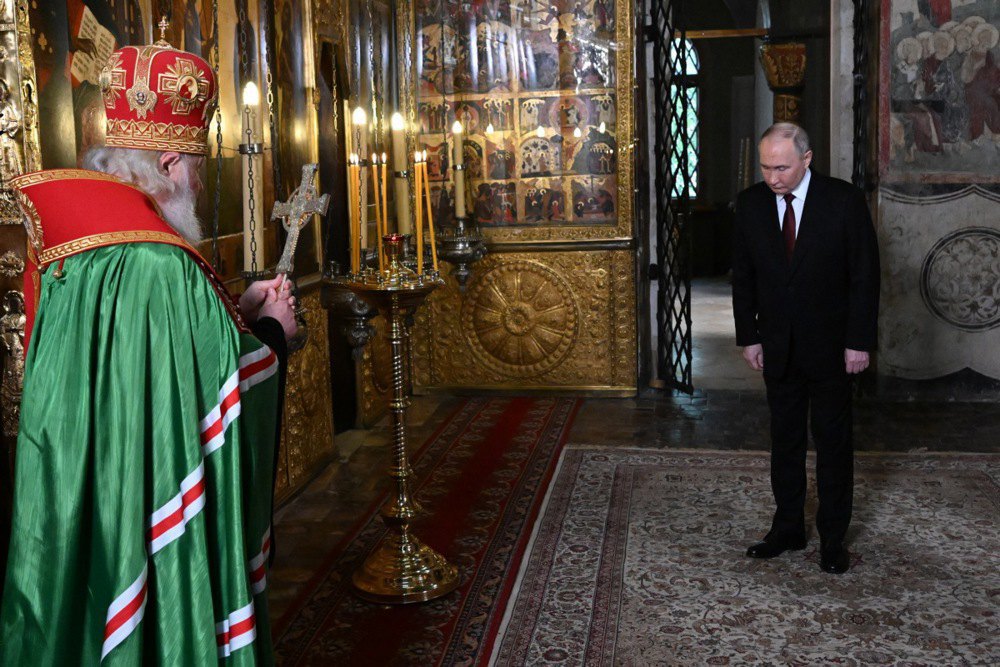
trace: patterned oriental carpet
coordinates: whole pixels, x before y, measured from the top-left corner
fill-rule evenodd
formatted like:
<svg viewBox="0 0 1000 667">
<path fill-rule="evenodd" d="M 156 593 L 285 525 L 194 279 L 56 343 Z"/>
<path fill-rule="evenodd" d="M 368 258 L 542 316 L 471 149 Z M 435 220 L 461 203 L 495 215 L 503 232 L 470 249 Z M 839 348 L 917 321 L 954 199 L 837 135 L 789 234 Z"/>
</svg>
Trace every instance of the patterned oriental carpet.
<svg viewBox="0 0 1000 667">
<path fill-rule="evenodd" d="M 457 410 L 414 458 L 415 496 L 425 512 L 413 525 L 414 533 L 460 568 L 460 589 L 435 601 L 399 606 L 382 606 L 360 600 L 350 592 L 350 576 L 385 532 L 377 504 L 340 551 L 331 555 L 328 565 L 306 588 L 308 594 L 275 625 L 275 654 L 279 665 L 407 665 L 470 664 L 488 656 L 491 646 L 483 644 L 484 638 L 494 637 L 521 558 L 580 401 L 572 399 L 470 399 Z"/>
<path fill-rule="evenodd" d="M 766 454 L 567 447 L 523 563 L 493 655 L 497 665 L 718 665 L 753 664 L 1000 665 L 1000 455 L 859 455 L 856 469 L 855 512 L 851 535 L 852 569 L 840 577 L 819 571 L 816 536 L 806 549 L 761 562 L 744 557 L 746 547 L 760 538 L 770 521 L 771 498 Z"/>
</svg>

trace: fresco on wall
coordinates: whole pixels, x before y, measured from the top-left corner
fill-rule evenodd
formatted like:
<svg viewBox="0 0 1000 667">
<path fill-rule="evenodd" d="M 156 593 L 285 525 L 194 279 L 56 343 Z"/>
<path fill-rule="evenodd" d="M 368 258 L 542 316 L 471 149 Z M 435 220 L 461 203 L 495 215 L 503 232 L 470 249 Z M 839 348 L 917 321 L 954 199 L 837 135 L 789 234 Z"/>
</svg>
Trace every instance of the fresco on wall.
<svg viewBox="0 0 1000 667">
<path fill-rule="evenodd" d="M 998 0 L 882 0 L 880 79 L 879 83 L 880 169 L 878 228 L 883 274 L 879 329 L 879 374 L 915 380 L 941 378 L 967 369 L 990 378 L 1000 379 L 1000 307 L 997 266 L 1000 261 L 1000 231 L 996 214 L 1000 199 L 1000 8 Z"/>
<path fill-rule="evenodd" d="M 1000 4 L 994 0 L 883 0 L 882 44 L 888 47 L 882 49 L 880 99 L 880 162 L 884 182 L 903 181 L 934 183 L 977 183 L 1000 182 Z"/>
</svg>

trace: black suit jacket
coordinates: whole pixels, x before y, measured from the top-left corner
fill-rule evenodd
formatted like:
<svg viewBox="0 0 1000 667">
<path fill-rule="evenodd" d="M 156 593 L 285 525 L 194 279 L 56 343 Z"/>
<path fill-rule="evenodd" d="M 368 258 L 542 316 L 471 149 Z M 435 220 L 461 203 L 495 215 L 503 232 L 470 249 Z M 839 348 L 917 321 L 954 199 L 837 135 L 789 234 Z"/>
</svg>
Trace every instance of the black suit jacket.
<svg viewBox="0 0 1000 667">
<path fill-rule="evenodd" d="M 791 359 L 811 377 L 826 378 L 845 373 L 844 348 L 873 352 L 876 347 L 880 272 L 876 235 L 863 193 L 850 183 L 812 172 L 791 262 L 786 257 L 774 193 L 761 181 L 738 195 L 734 231 L 733 276 L 733 303 L 738 346 L 762 343 L 764 352 L 764 372 L 767 377 L 781 378 Z"/>
</svg>

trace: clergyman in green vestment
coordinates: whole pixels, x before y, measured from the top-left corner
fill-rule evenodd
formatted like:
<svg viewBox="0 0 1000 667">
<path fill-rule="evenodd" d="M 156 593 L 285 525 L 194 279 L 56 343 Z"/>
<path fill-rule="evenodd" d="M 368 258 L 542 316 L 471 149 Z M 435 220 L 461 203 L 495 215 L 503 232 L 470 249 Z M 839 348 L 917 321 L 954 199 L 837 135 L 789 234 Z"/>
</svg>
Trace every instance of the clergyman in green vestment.
<svg viewBox="0 0 1000 667">
<path fill-rule="evenodd" d="M 91 150 L 82 169 L 46 171 L 23 175 L 13 183 L 24 211 L 31 245 L 26 283 L 29 325 L 20 431 L 17 446 L 12 537 L 0 617 L 1 665 L 145 665 L 266 664 L 271 662 L 266 596 L 277 410 L 285 342 L 295 331 L 292 297 L 281 279 L 253 284 L 236 303 L 193 246 L 201 231 L 194 209 L 217 87 L 207 62 L 161 42 L 149 47 L 124 47 L 112 54 L 100 79 L 108 118 L 107 145 Z"/>
</svg>

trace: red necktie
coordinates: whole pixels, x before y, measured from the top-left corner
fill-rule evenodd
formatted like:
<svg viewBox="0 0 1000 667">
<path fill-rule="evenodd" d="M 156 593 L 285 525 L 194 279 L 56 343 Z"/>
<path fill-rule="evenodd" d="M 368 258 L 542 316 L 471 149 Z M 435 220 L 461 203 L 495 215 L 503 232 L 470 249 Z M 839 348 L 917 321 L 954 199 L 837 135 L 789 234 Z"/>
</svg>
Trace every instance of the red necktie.
<svg viewBox="0 0 1000 667">
<path fill-rule="evenodd" d="M 782 229 L 784 239 L 787 259 L 791 260 L 794 249 L 796 234 L 796 223 L 794 210 L 792 204 L 794 198 L 793 194 L 789 193 L 784 196 L 786 207 L 783 218 Z"/>
</svg>

